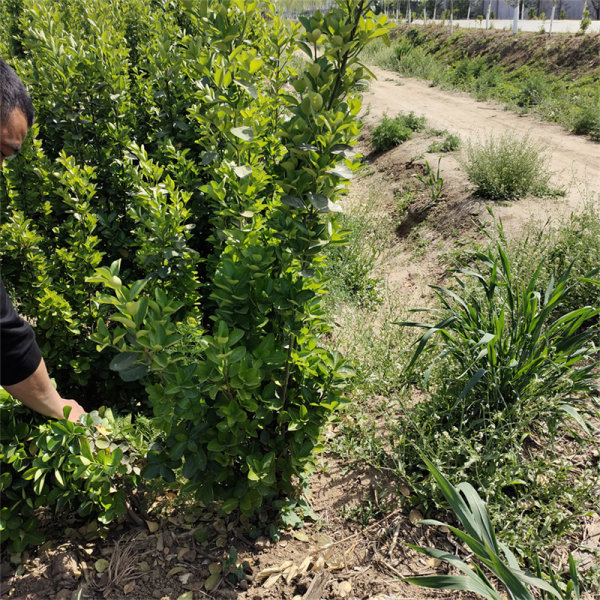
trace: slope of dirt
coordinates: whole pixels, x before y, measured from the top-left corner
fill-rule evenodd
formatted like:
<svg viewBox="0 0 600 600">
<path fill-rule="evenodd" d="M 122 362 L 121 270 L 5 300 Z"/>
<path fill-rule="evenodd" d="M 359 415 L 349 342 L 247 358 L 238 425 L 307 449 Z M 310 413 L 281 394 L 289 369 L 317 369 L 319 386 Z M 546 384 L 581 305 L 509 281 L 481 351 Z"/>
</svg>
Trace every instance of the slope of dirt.
<svg viewBox="0 0 600 600">
<path fill-rule="evenodd" d="M 541 198 L 530 198 L 506 204 L 493 203 L 494 213 L 504 221 L 507 231 L 514 233 L 519 230 L 519 226 L 534 216 L 543 219 L 560 214 L 567 214 L 582 207 L 586 201 L 596 201 L 600 192 L 600 145 L 569 133 L 556 124 L 539 121 L 528 115 L 519 115 L 505 110 L 497 104 L 478 101 L 466 94 L 432 87 L 425 82 L 409 78 L 378 68 L 372 68 L 378 78 L 364 95 L 364 121 L 369 128 L 377 125 L 385 114 L 392 117 L 401 112 L 406 113 L 412 111 L 426 118 L 429 127 L 460 135 L 463 142 L 469 140 L 476 141 L 507 134 L 521 137 L 526 135 L 548 153 L 553 186 L 565 190 L 565 196 L 557 199 Z M 469 182 L 460 168 L 459 155 L 447 155 L 442 158 L 440 167 L 443 180 L 461 180 L 466 188 Z M 426 153 L 426 144 L 415 150 L 414 157 L 435 158 Z"/>
<path fill-rule="evenodd" d="M 545 33 L 521 33 L 515 37 L 511 31 L 461 29 L 450 35 L 448 27 L 431 26 L 426 28 L 402 26 L 395 29 L 392 35 L 407 35 L 414 43 L 425 44 L 430 52 L 444 56 L 451 62 L 466 57 L 486 57 L 490 63 L 499 64 L 512 70 L 524 65 L 533 66 L 553 75 L 567 77 L 573 80 L 583 76 L 591 76 L 595 70 L 600 78 L 600 35 L 583 35 L 571 34 L 549 35 Z"/>
</svg>

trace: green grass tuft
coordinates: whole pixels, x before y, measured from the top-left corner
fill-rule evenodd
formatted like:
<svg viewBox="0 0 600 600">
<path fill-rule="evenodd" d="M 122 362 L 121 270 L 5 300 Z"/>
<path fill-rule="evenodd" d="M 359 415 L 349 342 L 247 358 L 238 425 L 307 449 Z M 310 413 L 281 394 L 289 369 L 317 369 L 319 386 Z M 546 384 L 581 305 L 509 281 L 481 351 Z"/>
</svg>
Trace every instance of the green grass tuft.
<svg viewBox="0 0 600 600">
<path fill-rule="evenodd" d="M 519 138 L 508 132 L 499 138 L 491 138 L 479 143 L 470 143 L 466 145 L 463 167 L 470 181 L 474 184 L 479 195 L 492 200 L 514 200 L 530 195 L 542 196 L 556 194 L 549 186 L 550 173 L 547 167 L 547 155 L 534 144 L 528 137 Z"/>
<path fill-rule="evenodd" d="M 380 124 L 373 129 L 372 136 L 372 144 L 375 151 L 380 152 L 386 151 L 399 145 L 411 138 L 413 132 L 419 132 L 424 130 L 426 122 L 424 117 L 418 117 L 412 112 L 407 115 L 401 114 L 393 118 L 384 116 Z"/>
</svg>

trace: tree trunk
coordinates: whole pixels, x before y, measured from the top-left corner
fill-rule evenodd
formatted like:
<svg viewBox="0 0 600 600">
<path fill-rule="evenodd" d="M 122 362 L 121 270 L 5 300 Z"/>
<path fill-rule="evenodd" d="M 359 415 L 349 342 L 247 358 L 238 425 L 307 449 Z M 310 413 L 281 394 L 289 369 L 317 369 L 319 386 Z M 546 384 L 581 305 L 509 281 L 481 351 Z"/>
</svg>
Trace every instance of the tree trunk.
<svg viewBox="0 0 600 600">
<path fill-rule="evenodd" d="M 489 0 L 487 8 L 486 17 L 486 30 L 488 30 L 490 25 L 491 4 L 491 0 Z"/>
<path fill-rule="evenodd" d="M 450 32 L 452 35 L 453 31 L 453 0 L 450 0 Z"/>
<path fill-rule="evenodd" d="M 552 32 L 552 27 L 555 14 L 556 6 L 557 5 L 553 2 L 552 6 L 550 22 L 549 31 L 548 33 L 551 34 Z"/>
<path fill-rule="evenodd" d="M 513 12 L 513 35 L 515 35 L 518 33 L 519 11 L 519 3 L 517 2 L 514 7 Z"/>
</svg>

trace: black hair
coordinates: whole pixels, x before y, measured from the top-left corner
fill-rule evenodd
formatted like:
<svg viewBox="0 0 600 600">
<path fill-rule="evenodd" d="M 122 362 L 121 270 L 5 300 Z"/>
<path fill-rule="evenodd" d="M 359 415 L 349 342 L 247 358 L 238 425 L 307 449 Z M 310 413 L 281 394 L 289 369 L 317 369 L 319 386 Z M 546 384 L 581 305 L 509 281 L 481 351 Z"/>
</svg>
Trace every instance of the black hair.
<svg viewBox="0 0 600 600">
<path fill-rule="evenodd" d="M 33 123 L 35 113 L 31 99 L 24 85 L 20 80 L 15 72 L 4 60 L 0 58 L 0 121 L 5 121 L 10 115 L 15 108 L 19 108 L 25 115 L 29 128 Z"/>
</svg>

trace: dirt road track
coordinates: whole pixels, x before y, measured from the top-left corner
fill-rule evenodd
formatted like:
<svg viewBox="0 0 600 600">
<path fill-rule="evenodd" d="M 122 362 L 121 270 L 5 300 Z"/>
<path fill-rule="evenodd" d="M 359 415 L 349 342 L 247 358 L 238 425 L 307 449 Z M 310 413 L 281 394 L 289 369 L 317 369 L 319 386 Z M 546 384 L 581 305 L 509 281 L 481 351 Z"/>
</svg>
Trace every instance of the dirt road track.
<svg viewBox="0 0 600 600">
<path fill-rule="evenodd" d="M 515 214 L 516 202 L 510 210 L 498 209 L 497 214 L 506 220 L 522 219 L 531 214 L 544 218 L 550 216 L 556 211 L 563 213 L 579 209 L 587 199 L 600 202 L 600 144 L 591 141 L 582 136 L 575 136 L 556 124 L 540 121 L 529 115 L 520 116 L 496 104 L 478 101 L 468 95 L 429 86 L 427 82 L 402 77 L 395 73 L 376 68 L 372 68 L 378 80 L 373 81 L 369 91 L 364 94 L 363 113 L 365 122 L 371 126 L 378 124 L 385 113 L 392 118 L 398 113 L 411 111 L 426 117 L 429 127 L 444 130 L 460 135 L 463 141 L 469 139 L 475 140 L 510 132 L 517 136 L 526 135 L 548 149 L 554 185 L 566 190 L 566 197 L 556 201 L 545 199 L 531 199 L 517 203 L 519 215 Z M 442 175 L 459 169 L 458 162 L 454 156 L 445 156 L 442 160 Z"/>
</svg>

